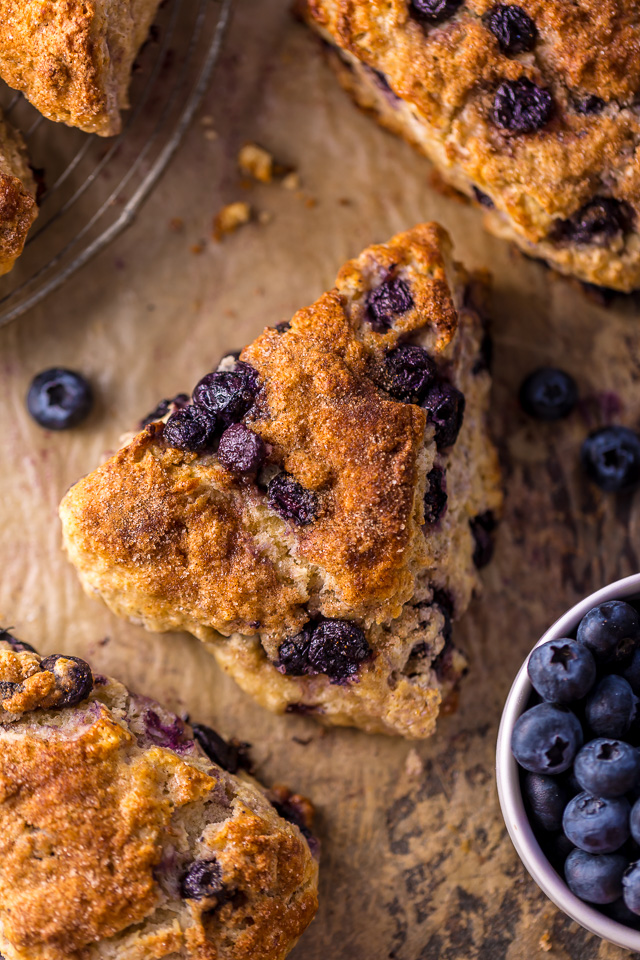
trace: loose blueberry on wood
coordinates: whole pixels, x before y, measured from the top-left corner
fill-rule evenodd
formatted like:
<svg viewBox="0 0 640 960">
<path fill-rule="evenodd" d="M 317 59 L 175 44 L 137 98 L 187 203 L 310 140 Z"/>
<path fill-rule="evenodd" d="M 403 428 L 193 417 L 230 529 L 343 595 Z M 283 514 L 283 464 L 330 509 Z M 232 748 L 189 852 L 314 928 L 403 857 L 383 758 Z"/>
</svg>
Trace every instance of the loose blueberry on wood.
<svg viewBox="0 0 640 960">
<path fill-rule="evenodd" d="M 255 474 L 263 463 L 266 457 L 266 447 L 261 438 L 243 424 L 233 424 L 227 428 L 221 437 L 217 452 L 218 458 L 224 467 L 236 475 L 248 475 Z"/>
<path fill-rule="evenodd" d="M 584 901 L 599 904 L 608 904 L 617 900 L 622 894 L 622 877 L 628 863 L 623 855 L 614 853 L 601 855 L 593 855 L 576 848 L 566 858 L 564 871 L 568 886 L 574 894 Z"/>
<path fill-rule="evenodd" d="M 215 417 L 206 411 L 194 406 L 189 406 L 175 412 L 170 416 L 163 429 L 163 439 L 171 447 L 197 453 L 201 453 L 212 449 L 215 441 L 217 423 Z"/>
<path fill-rule="evenodd" d="M 620 426 L 608 426 L 595 431 L 582 443 L 581 460 L 583 468 L 590 479 L 605 492 L 628 492 L 638 487 L 640 483 L 640 436 L 633 430 Z"/>
<path fill-rule="evenodd" d="M 404 402 L 419 403 L 426 395 L 435 380 L 437 371 L 436 365 L 425 349 L 416 345 L 400 345 L 386 355 L 385 360 L 385 380 L 384 385 L 389 393 L 395 398 Z"/>
<path fill-rule="evenodd" d="M 605 602 L 591 609 L 583 618 L 576 633 L 578 642 L 588 647 L 599 661 L 605 662 L 613 658 L 622 659 L 632 654 L 640 646 L 640 617 L 634 607 L 624 601 L 614 600 Z"/>
<path fill-rule="evenodd" d="M 392 326 L 396 317 L 405 313 L 415 305 L 408 285 L 402 278 L 393 278 L 383 282 L 380 286 L 369 293 L 366 302 L 366 312 L 367 318 L 376 329 L 383 330 Z"/>
<path fill-rule="evenodd" d="M 537 36 L 537 30 L 534 22 L 522 8 L 514 4 L 497 4 L 488 11 L 483 18 L 484 23 L 496 38 L 501 51 L 508 55 L 514 55 L 532 50 L 535 44 Z"/>
<path fill-rule="evenodd" d="M 607 799 L 594 797 L 584 792 L 571 799 L 565 810 L 563 817 L 563 828 L 566 835 L 575 845 L 586 852 L 595 854 L 610 853 L 619 849 L 630 836 L 630 828 L 629 824 L 630 808 L 628 801 L 624 798 Z"/>
<path fill-rule="evenodd" d="M 585 705 L 585 720 L 591 730 L 597 737 L 614 738 L 622 737 L 626 733 L 635 717 L 637 700 L 628 682 L 618 675 L 609 675 L 602 679 L 587 699 Z"/>
<path fill-rule="evenodd" d="M 434 525 L 444 514 L 447 506 L 448 498 L 446 491 L 445 472 L 443 468 L 435 465 L 427 476 L 427 486 L 424 499 L 424 504 L 425 524 Z"/>
<path fill-rule="evenodd" d="M 27 406 L 30 414 L 39 425 L 49 430 L 64 430 L 77 425 L 88 416 L 93 404 L 93 394 L 88 381 L 79 373 L 62 368 L 51 368 L 39 374 L 32 380 L 27 396 Z"/>
<path fill-rule="evenodd" d="M 514 756 L 519 764 L 527 770 L 534 773 L 549 774 L 561 773 L 569 768 L 583 740 L 582 728 L 576 716 L 565 705 L 546 703 L 542 703 L 528 710 L 519 717 L 514 727 L 511 745 Z"/>
<path fill-rule="evenodd" d="M 549 91 L 536 85 L 525 76 L 518 79 L 502 83 L 496 93 L 493 104 L 492 115 L 495 124 L 511 133 L 524 134 L 536 132 L 543 128 L 551 118 L 554 108 L 554 101 Z"/>
<path fill-rule="evenodd" d="M 52 672 L 55 678 L 56 690 L 55 701 L 50 708 L 57 709 L 76 705 L 88 697 L 93 688 L 93 676 L 89 664 L 78 657 L 55 654 L 42 659 L 40 663 L 40 670 Z"/>
<path fill-rule="evenodd" d="M 640 755 L 636 749 L 626 742 L 613 739 L 598 738 L 587 743 L 582 747 L 575 758 L 574 771 L 577 779 L 584 791 L 598 797 L 613 798 L 626 794 L 637 784 L 640 777 Z"/>
<path fill-rule="evenodd" d="M 528 772 L 524 780 L 524 791 L 533 819 L 544 829 L 548 831 L 557 831 L 561 829 L 563 812 L 569 798 L 568 792 L 564 786 L 557 778 Z"/>
<path fill-rule="evenodd" d="M 566 703 L 580 699 L 588 693 L 596 680 L 596 666 L 594 658 L 589 649 L 575 640 L 561 639 L 557 641 L 550 641 L 535 648 L 529 658 L 527 668 L 530 680 L 535 689 L 545 700 Z"/>
<path fill-rule="evenodd" d="M 452 17 L 457 11 L 462 4 L 464 0 L 410 0 L 409 6 L 411 14 L 418 20 L 427 23 L 440 23 Z"/>
<path fill-rule="evenodd" d="M 305 488 L 289 474 L 283 471 L 272 478 L 267 489 L 267 498 L 270 508 L 284 519 L 293 521 L 296 525 L 303 526 L 313 522 L 319 514 L 319 500 L 315 493 Z"/>
<path fill-rule="evenodd" d="M 520 388 L 519 395 L 520 403 L 525 413 L 534 418 L 547 421 L 554 421 L 568 416 L 574 408 L 578 399 L 578 390 L 575 380 L 567 373 L 557 368 L 543 367 L 534 371 L 526 377 Z"/>
<path fill-rule="evenodd" d="M 438 450 L 445 449 L 452 446 L 456 441 L 462 426 L 465 407 L 465 398 L 461 391 L 450 384 L 444 383 L 431 388 L 421 405 L 427 413 L 427 422 L 433 425 L 435 429 L 435 439 Z"/>
</svg>

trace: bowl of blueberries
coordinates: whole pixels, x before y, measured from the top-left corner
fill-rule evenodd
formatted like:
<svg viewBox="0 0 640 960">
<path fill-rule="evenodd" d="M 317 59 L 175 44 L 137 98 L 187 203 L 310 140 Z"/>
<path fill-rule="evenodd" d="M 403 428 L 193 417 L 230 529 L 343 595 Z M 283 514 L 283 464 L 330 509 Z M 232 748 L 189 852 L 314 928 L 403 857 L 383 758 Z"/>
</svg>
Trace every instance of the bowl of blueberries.
<svg viewBox="0 0 640 960">
<path fill-rule="evenodd" d="M 500 805 L 510 837 L 527 870 L 547 896 L 570 917 L 595 934 L 629 950 L 640 951 L 640 573 L 614 583 L 594 593 L 565 613 L 540 639 L 518 673 L 505 704 L 497 742 L 497 782 Z"/>
</svg>

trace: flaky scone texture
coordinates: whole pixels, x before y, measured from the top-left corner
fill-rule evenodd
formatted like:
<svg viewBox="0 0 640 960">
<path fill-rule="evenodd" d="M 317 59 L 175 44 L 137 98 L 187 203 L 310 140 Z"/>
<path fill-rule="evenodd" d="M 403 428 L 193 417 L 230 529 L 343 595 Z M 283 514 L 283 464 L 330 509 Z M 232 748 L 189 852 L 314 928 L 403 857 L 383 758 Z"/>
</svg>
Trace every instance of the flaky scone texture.
<svg viewBox="0 0 640 960">
<path fill-rule="evenodd" d="M 204 755 L 189 726 L 154 701 L 132 694 L 117 680 L 92 674 L 86 662 L 62 656 L 42 657 L 0 631 L 0 952 L 6 960 L 269 960 L 283 959 L 311 920 L 317 907 L 317 865 L 299 828 L 281 817 L 257 785 L 226 772 Z"/>
<path fill-rule="evenodd" d="M 261 703 L 274 711 L 307 712 L 324 722 L 420 738 L 432 734 L 441 702 L 450 693 L 465 664 L 450 642 L 450 619 L 463 613 L 477 587 L 477 517 L 491 527 L 501 505 L 497 459 L 485 424 L 491 379 L 483 359 L 484 328 L 473 299 L 480 285 L 451 261 L 450 239 L 438 225 L 427 223 L 371 248 L 342 268 L 334 288 L 279 328 L 268 328 L 241 353 L 239 366 L 256 372 L 260 389 L 243 423 L 263 440 L 268 458 L 257 478 L 236 477 L 214 453 L 196 454 L 169 445 L 162 420 L 153 422 L 100 468 L 70 489 L 60 507 L 65 547 L 88 593 L 100 595 L 114 611 L 154 630 L 188 630 L 206 642 L 224 669 Z M 439 450 L 433 426 L 419 403 L 399 401 L 388 391 L 389 360 L 396 349 L 414 351 L 467 398 L 464 420 L 455 444 Z M 273 500 L 272 489 L 281 471 L 315 506 L 312 518 L 288 518 Z M 404 308 L 386 325 L 372 322 L 371 300 L 397 290 L 400 283 Z M 315 665 L 306 661 L 304 631 L 320 624 Z M 446 503 L 425 522 L 425 499 L 446 487 Z M 294 640 L 303 658 L 293 665 L 283 654 L 283 643 Z M 220 366 L 231 370 L 236 361 L 230 356 Z"/>
<path fill-rule="evenodd" d="M 121 129 L 120 111 L 128 106 L 128 90 L 133 63 L 154 19 L 160 0 L 4 0 L 0 0 L 0 76 L 10 86 L 21 91 L 46 118 L 104 136 L 116 135 Z"/>
<path fill-rule="evenodd" d="M 592 283 L 627 292 L 640 286 L 640 121 L 636 106 L 640 85 L 640 5 L 626 0 L 519 0 L 516 9 L 528 16 L 533 36 L 524 52 L 509 52 L 489 26 L 499 5 L 489 0 L 415 0 L 340 0 L 299 0 L 298 7 L 305 20 L 339 53 L 332 59 L 344 86 L 361 106 L 373 112 L 381 123 L 423 151 L 455 188 L 473 198 L 483 210 L 486 228 L 516 243 L 527 254 L 543 258 L 559 271 Z M 552 97 L 549 116 L 539 129 L 523 133 L 501 127 L 494 119 L 496 96 L 502 83 L 528 79 Z M 605 215 L 615 203 L 613 221 L 594 231 L 594 203 L 605 199 Z M 416 9 L 443 11 L 431 20 L 415 14 Z"/>
<path fill-rule="evenodd" d="M 20 134 L 0 112 L 0 276 L 10 271 L 23 250 L 27 234 L 38 213 L 36 199 L 36 185 L 29 161 L 25 144 Z"/>
</svg>

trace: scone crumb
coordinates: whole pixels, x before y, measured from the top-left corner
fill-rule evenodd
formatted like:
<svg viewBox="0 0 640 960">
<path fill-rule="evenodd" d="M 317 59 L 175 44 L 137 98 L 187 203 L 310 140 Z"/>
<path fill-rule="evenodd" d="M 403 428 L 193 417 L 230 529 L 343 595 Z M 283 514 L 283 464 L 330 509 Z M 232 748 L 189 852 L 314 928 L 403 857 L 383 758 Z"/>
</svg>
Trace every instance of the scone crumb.
<svg viewBox="0 0 640 960">
<path fill-rule="evenodd" d="M 169 222 L 169 228 L 171 232 L 178 233 L 182 232 L 184 228 L 184 220 L 179 217 L 173 217 Z"/>
<path fill-rule="evenodd" d="M 248 142 L 241 149 L 237 157 L 238 167 L 242 173 L 253 178 L 258 181 L 264 183 L 271 183 L 274 173 L 274 158 L 267 150 L 253 142 Z"/>
<path fill-rule="evenodd" d="M 550 952 L 553 948 L 550 937 L 549 931 L 544 931 L 539 941 L 539 949 L 546 953 Z"/>
<path fill-rule="evenodd" d="M 258 220 L 261 225 L 265 225 L 271 222 L 273 218 L 273 214 L 269 211 L 263 210 L 258 215 Z"/>
<path fill-rule="evenodd" d="M 300 177 L 297 171 L 292 171 L 285 176 L 282 181 L 282 186 L 286 189 L 292 191 L 298 190 L 301 184 Z"/>
<path fill-rule="evenodd" d="M 411 748 L 408 753 L 405 762 L 405 772 L 407 777 L 411 779 L 417 779 L 424 773 L 424 765 L 416 749 L 415 748 Z"/>
<path fill-rule="evenodd" d="M 215 240 L 219 242 L 228 234 L 232 233 L 241 226 L 247 224 L 251 219 L 252 212 L 249 204 L 245 202 L 237 201 L 224 206 L 218 213 L 214 219 L 214 229 L 213 233 Z"/>
</svg>

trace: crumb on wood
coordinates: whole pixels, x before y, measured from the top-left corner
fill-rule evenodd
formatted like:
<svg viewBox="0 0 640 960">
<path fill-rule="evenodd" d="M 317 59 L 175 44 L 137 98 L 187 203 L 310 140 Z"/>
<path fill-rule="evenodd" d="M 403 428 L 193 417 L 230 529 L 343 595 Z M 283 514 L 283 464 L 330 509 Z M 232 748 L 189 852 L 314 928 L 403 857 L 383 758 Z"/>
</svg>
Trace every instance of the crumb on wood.
<svg viewBox="0 0 640 960">
<path fill-rule="evenodd" d="M 204 138 L 207 140 L 212 142 L 218 139 L 219 134 L 214 129 L 210 128 L 206 128 L 204 132 Z"/>
<path fill-rule="evenodd" d="M 301 182 L 300 177 L 297 171 L 290 171 L 282 180 L 282 185 L 285 189 L 293 191 L 298 190 Z"/>
<path fill-rule="evenodd" d="M 201 255 L 204 251 L 205 247 L 203 243 L 198 243 L 190 245 L 190 250 L 191 254 L 196 255 Z"/>
<path fill-rule="evenodd" d="M 213 126 L 214 121 L 212 116 L 207 114 L 201 117 L 200 120 L 201 125 L 205 126 Z"/>
<path fill-rule="evenodd" d="M 99 646 L 103 647 L 110 643 L 111 638 L 108 635 L 99 640 Z"/>
<path fill-rule="evenodd" d="M 415 748 L 411 748 L 408 753 L 405 762 L 405 772 L 408 778 L 418 778 L 424 773 L 424 765 L 416 749 Z"/>
<path fill-rule="evenodd" d="M 240 149 L 237 159 L 239 169 L 244 174 L 262 183 L 270 183 L 274 175 L 274 157 L 264 148 L 255 143 L 248 142 Z"/>
<path fill-rule="evenodd" d="M 261 225 L 265 225 L 271 222 L 273 218 L 273 214 L 269 211 L 263 210 L 258 215 L 258 220 Z"/>
<path fill-rule="evenodd" d="M 183 231 L 184 227 L 184 222 L 182 218 L 178 217 L 173 217 L 169 222 L 169 229 L 174 233 L 179 233 Z"/>
<path fill-rule="evenodd" d="M 341 197 L 339 198 L 338 199 L 338 204 L 342 206 L 348 206 L 352 205 L 352 201 L 350 198 L 346 197 Z"/>
<path fill-rule="evenodd" d="M 251 219 L 251 208 L 249 204 L 241 201 L 237 201 L 224 206 L 218 213 L 214 219 L 214 226 L 213 233 L 215 240 L 219 242 L 227 235 L 234 232 L 240 227 L 248 223 Z"/>
<path fill-rule="evenodd" d="M 549 931 L 544 931 L 539 941 L 539 947 L 542 951 L 547 953 L 552 950 L 552 945 Z"/>
</svg>

